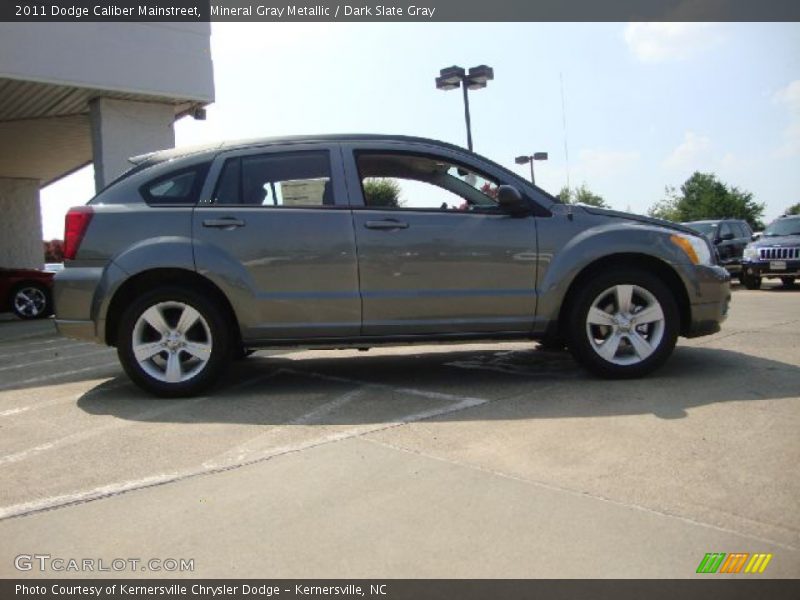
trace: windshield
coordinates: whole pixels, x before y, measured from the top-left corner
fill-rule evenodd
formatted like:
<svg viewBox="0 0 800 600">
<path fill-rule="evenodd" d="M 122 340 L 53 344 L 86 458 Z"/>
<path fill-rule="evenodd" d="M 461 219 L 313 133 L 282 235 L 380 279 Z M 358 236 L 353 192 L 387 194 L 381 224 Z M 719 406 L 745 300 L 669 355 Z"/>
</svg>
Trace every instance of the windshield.
<svg viewBox="0 0 800 600">
<path fill-rule="evenodd" d="M 790 219 L 779 219 L 770 224 L 764 231 L 763 236 L 770 237 L 792 235 L 800 235 L 800 218 L 792 218 Z"/>
<path fill-rule="evenodd" d="M 688 222 L 682 224 L 693 229 L 699 233 L 708 237 L 712 238 L 715 236 L 715 232 L 717 228 L 717 224 L 708 222 Z"/>
</svg>

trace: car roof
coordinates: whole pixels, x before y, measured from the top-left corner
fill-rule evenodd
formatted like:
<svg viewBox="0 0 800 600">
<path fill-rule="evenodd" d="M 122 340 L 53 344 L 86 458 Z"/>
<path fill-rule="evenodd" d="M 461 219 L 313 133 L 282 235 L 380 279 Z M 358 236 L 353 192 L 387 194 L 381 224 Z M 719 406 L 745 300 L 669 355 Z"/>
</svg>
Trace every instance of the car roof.
<svg viewBox="0 0 800 600">
<path fill-rule="evenodd" d="M 458 145 L 422 137 L 400 135 L 378 134 L 319 134 L 317 135 L 305 135 L 283 136 L 253 138 L 229 141 L 221 141 L 208 144 L 161 150 L 128 158 L 130 162 L 137 166 L 146 164 L 150 165 L 178 158 L 208 154 L 214 154 L 224 150 L 231 150 L 279 144 L 321 142 L 364 141 L 394 141 L 434 145 L 453 150 L 468 151 Z"/>
</svg>

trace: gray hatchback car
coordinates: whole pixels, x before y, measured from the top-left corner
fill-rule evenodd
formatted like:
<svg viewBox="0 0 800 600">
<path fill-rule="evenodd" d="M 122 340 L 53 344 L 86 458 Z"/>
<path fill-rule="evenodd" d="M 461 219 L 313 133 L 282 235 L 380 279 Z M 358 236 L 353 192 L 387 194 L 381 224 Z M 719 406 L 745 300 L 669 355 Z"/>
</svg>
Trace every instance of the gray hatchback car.
<svg viewBox="0 0 800 600">
<path fill-rule="evenodd" d="M 369 135 L 342 135 L 268 139 L 158 152 L 130 159 L 135 166 L 85 205 L 70 210 L 65 223 L 65 269 L 55 277 L 56 322 L 62 334 L 114 346 L 129 377 L 145 390 L 164 397 L 197 394 L 217 381 L 230 360 L 255 348 L 289 346 L 343 348 L 405 343 L 529 339 L 569 348 L 576 360 L 598 376 L 627 378 L 647 374 L 667 360 L 679 335 L 690 337 L 718 332 L 729 305 L 729 274 L 717 264 L 708 241 L 690 229 L 654 219 L 585 206 L 568 206 L 501 166 L 456 146 L 421 138 Z"/>
</svg>

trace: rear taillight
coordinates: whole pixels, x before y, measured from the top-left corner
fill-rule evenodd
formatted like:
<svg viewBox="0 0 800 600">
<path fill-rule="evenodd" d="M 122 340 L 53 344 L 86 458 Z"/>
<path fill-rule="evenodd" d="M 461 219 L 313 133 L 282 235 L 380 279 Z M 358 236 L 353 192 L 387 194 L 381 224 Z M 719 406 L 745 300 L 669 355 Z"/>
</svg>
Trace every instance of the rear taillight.
<svg viewBox="0 0 800 600">
<path fill-rule="evenodd" d="M 65 219 L 64 249 L 63 254 L 65 260 L 73 260 L 77 254 L 79 248 L 89 224 L 93 216 L 93 209 L 89 206 L 80 206 L 69 209 Z"/>
</svg>

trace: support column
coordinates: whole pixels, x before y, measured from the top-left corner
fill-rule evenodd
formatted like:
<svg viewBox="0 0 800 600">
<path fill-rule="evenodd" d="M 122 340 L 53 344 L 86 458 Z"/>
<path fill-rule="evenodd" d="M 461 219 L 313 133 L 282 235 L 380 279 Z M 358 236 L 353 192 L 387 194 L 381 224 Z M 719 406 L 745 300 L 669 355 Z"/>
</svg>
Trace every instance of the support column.
<svg viewBox="0 0 800 600">
<path fill-rule="evenodd" d="M 39 197 L 39 181 L 34 179 L 0 178 L 0 251 L 0 267 L 15 268 L 42 268 L 44 261 L 44 252 L 42 234 L 42 224 Z"/>
<path fill-rule="evenodd" d="M 90 107 L 95 185 L 98 191 L 132 166 L 128 161 L 129 157 L 154 151 L 174 147 L 175 140 L 173 124 L 175 119 L 174 107 L 170 104 L 128 101 L 105 98 L 93 100 Z"/>
</svg>

